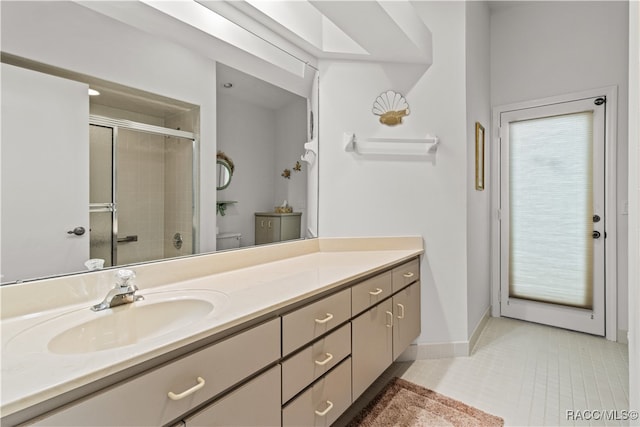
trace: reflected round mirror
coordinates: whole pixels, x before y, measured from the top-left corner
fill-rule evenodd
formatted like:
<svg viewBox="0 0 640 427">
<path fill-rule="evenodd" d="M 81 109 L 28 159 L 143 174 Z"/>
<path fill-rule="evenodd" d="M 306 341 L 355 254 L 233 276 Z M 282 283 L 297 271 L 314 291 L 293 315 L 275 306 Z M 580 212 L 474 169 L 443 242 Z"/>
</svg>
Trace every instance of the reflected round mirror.
<svg viewBox="0 0 640 427">
<path fill-rule="evenodd" d="M 227 188 L 231 182 L 232 174 L 232 169 L 230 165 L 226 160 L 218 158 L 216 168 L 217 190 L 221 190 Z"/>
</svg>

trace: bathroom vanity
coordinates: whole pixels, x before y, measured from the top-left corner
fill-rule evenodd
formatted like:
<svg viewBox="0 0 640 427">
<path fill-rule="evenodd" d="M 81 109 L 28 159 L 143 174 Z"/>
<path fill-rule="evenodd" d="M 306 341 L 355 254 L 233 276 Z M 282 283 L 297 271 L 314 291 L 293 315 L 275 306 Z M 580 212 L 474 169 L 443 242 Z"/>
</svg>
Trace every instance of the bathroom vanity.
<svg viewBox="0 0 640 427">
<path fill-rule="evenodd" d="M 145 300 L 96 313 L 89 310 L 112 280 L 114 270 L 2 287 L 2 425 L 198 425 L 272 425 L 276 426 L 331 425 L 420 334 L 420 258 L 423 248 L 421 237 L 396 238 L 318 239 L 292 242 L 137 266 L 137 283 Z"/>
<path fill-rule="evenodd" d="M 302 213 L 298 212 L 285 213 L 265 212 L 255 212 L 255 244 L 258 245 L 268 243 L 272 243 L 289 240 L 298 239 L 301 237 L 300 228 L 301 230 L 301 217 Z"/>
</svg>

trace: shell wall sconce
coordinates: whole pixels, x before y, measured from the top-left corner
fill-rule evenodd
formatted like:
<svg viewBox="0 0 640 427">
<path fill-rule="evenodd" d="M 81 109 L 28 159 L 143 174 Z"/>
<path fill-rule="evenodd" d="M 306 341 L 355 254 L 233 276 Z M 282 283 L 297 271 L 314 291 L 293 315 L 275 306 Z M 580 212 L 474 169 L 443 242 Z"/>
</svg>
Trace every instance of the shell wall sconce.
<svg viewBox="0 0 640 427">
<path fill-rule="evenodd" d="M 402 124 L 402 119 L 410 114 L 409 106 L 404 96 L 401 94 L 391 90 L 389 90 L 379 95 L 374 102 L 372 111 L 374 115 L 379 116 L 380 123 L 390 126 L 394 126 Z"/>
</svg>

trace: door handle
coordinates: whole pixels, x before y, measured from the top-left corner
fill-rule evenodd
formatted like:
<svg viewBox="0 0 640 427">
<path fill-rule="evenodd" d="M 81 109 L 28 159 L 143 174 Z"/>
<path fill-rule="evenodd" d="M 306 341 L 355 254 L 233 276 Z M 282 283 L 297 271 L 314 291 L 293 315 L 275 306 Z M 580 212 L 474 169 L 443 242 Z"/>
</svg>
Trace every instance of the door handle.
<svg viewBox="0 0 640 427">
<path fill-rule="evenodd" d="M 183 391 L 182 393 L 176 394 L 172 392 L 168 392 L 168 397 L 172 400 L 180 400 L 194 393 L 199 390 L 205 386 L 205 380 L 201 377 L 197 377 L 196 382 L 197 380 L 197 384 L 187 390 Z"/>
<path fill-rule="evenodd" d="M 333 358 L 334 356 L 330 353 L 325 353 L 326 358 L 324 360 L 320 361 L 316 360 L 314 361 L 316 365 L 321 366 L 323 366 L 330 362 Z"/>
<path fill-rule="evenodd" d="M 601 233 L 598 231 L 593 231 L 592 235 L 593 239 L 597 239 L 601 237 Z"/>
<path fill-rule="evenodd" d="M 85 229 L 84 227 L 80 226 L 78 227 L 76 227 L 72 230 L 67 231 L 67 234 L 72 234 L 78 236 L 80 236 L 84 234 L 86 230 Z"/>
<path fill-rule="evenodd" d="M 329 322 L 334 317 L 331 313 L 327 313 L 325 318 L 321 319 L 315 319 L 315 322 L 319 324 L 323 324 Z"/>
<path fill-rule="evenodd" d="M 398 308 L 400 309 L 400 314 L 396 317 L 399 319 L 404 319 L 405 315 L 405 308 L 403 304 L 397 303 Z"/>
</svg>

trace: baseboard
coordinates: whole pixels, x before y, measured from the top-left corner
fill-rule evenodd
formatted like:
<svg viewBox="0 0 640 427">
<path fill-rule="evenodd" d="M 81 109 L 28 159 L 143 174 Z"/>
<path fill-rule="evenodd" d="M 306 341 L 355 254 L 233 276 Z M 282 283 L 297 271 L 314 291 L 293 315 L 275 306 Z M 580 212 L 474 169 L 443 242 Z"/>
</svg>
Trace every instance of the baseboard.
<svg viewBox="0 0 640 427">
<path fill-rule="evenodd" d="M 462 357 L 466 357 L 470 355 L 489 319 L 491 311 L 491 306 L 484 313 L 470 337 L 469 341 L 461 341 L 438 343 L 428 343 L 412 344 L 398 357 L 397 361 L 404 362 L 417 360 L 445 358 Z"/>
<path fill-rule="evenodd" d="M 470 337 L 469 342 L 469 355 L 471 355 L 479 338 L 487 323 L 491 315 L 491 307 L 488 307 L 478 323 L 476 327 Z"/>
<path fill-rule="evenodd" d="M 623 344 L 629 344 L 628 339 L 628 331 L 626 330 L 618 329 L 617 334 L 617 342 Z"/>
</svg>

